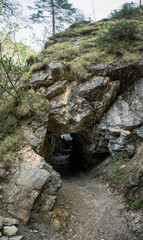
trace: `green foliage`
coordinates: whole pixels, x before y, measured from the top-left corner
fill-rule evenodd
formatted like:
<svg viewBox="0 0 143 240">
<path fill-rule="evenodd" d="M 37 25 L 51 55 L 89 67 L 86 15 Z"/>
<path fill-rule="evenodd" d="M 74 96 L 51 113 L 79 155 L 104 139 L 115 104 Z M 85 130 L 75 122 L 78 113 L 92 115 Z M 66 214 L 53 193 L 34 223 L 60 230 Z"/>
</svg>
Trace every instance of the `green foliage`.
<svg viewBox="0 0 143 240">
<path fill-rule="evenodd" d="M 97 31 L 99 28 L 98 24 L 94 23 L 89 23 L 85 21 L 84 21 L 82 25 L 82 22 L 80 27 L 80 22 L 78 23 L 74 23 L 76 24 L 71 25 L 71 27 L 66 30 L 67 31 L 61 32 L 56 34 L 52 37 L 50 39 L 69 37 L 84 36 L 93 35 L 93 36 L 97 34 Z"/>
<path fill-rule="evenodd" d="M 1 138 L 7 134 L 10 134 L 14 132 L 14 127 L 15 127 L 17 123 L 17 119 L 13 116 L 9 115 L 11 116 L 7 116 L 7 119 L 6 116 L 3 114 L 5 113 L 0 112 L 0 121 L 2 120 L 6 122 L 1 122 L 0 129 L 0 136 Z"/>
<path fill-rule="evenodd" d="M 4 16 L 5 18 L 8 17 L 13 16 L 15 11 L 17 11 L 19 6 L 19 3 L 15 1 L 13 4 L 13 1 L 9 0 L 0 0 L 0 16 Z"/>
<path fill-rule="evenodd" d="M 86 25 L 90 23 L 89 21 L 83 20 L 81 21 L 79 21 L 75 23 L 71 24 L 71 25 L 69 29 L 77 28 L 80 27 L 80 28 L 84 25 Z"/>
<path fill-rule="evenodd" d="M 18 119 L 16 116 L 16 107 L 17 103 L 14 99 L 14 98 L 9 96 L 8 95 L 7 100 L 1 99 L 0 112 L 0 154 L 5 157 L 7 158 L 7 157 L 11 159 L 14 155 L 20 148 L 20 147 L 24 142 L 23 138 L 22 133 L 19 129 L 18 123 Z"/>
<path fill-rule="evenodd" d="M 42 54 L 47 55 L 49 59 L 50 56 L 50 60 L 53 61 L 54 59 L 54 54 L 56 51 L 56 58 L 57 60 L 61 60 L 70 61 L 76 58 L 79 54 L 79 52 L 77 48 L 72 46 L 74 45 L 73 44 L 69 42 L 63 42 L 65 43 L 60 43 L 52 46 L 45 50 L 44 50 Z M 36 64 L 35 65 L 36 67 Z M 32 67 L 33 69 L 33 66 Z"/>
<path fill-rule="evenodd" d="M 31 20 L 35 22 L 39 23 L 43 22 L 47 24 L 52 25 L 52 31 L 54 35 L 56 30 L 58 31 L 64 27 L 64 23 L 71 23 L 73 19 L 73 14 L 76 14 L 77 9 L 73 7 L 71 3 L 68 2 L 68 0 L 37 0 L 34 2 L 35 6 L 34 8 L 29 6 L 28 8 L 36 11 L 37 12 L 31 15 Z M 52 22 L 51 20 L 52 18 Z M 45 14 L 46 13 L 48 14 Z"/>
<path fill-rule="evenodd" d="M 66 215 L 65 216 L 65 220 L 68 220 L 70 216 L 68 214 Z"/>
<path fill-rule="evenodd" d="M 118 41 L 127 41 L 136 40 L 137 38 L 137 34 L 139 33 L 138 24 L 134 21 L 121 21 L 110 25 L 107 31 L 103 31 L 105 32 L 99 34 L 97 39 L 97 43 L 111 42 Z"/>
<path fill-rule="evenodd" d="M 31 72 L 29 71 L 27 72 L 25 72 L 19 82 L 18 88 L 17 86 L 18 91 L 21 89 L 27 89 L 29 86 L 29 80 L 31 76 L 32 78 Z"/>
<path fill-rule="evenodd" d="M 110 164 L 110 166 L 116 169 L 118 169 L 120 164 L 120 162 L 117 162 L 113 164 Z"/>
<path fill-rule="evenodd" d="M 17 120 L 15 116 L 13 114 L 15 110 L 15 106 L 16 104 L 13 99 L 12 97 L 8 97 L 7 100 L 7 101 L 1 99 L 0 112 L 0 138 L 1 140 L 6 136 L 10 134 L 14 133 L 15 129 L 17 125 Z"/>
<path fill-rule="evenodd" d="M 48 113 L 49 109 L 49 105 L 48 100 L 41 96 L 35 93 L 33 93 L 21 91 L 22 92 L 19 92 L 21 99 L 17 107 L 16 108 L 16 114 L 19 118 L 23 117 L 30 116 L 40 117 L 44 112 Z"/>
<path fill-rule="evenodd" d="M 3 150 L 3 153 L 7 153 L 9 151 L 14 151 L 14 152 L 18 150 L 19 149 L 19 145 L 21 145 L 23 141 L 22 132 L 17 130 L 16 130 L 14 134 L 11 134 L 5 138 L 5 139 L 2 143 L 1 145 Z"/>
<path fill-rule="evenodd" d="M 17 153 L 25 144 L 25 143 L 21 129 L 17 129 L 19 128 L 15 129 L 14 133 L 12 134 L 10 134 L 6 136 L 5 137 L 1 143 L 0 149 L 0 153 L 3 157 L 5 159 L 6 163 L 7 164 L 9 165 L 15 157 Z"/>
<path fill-rule="evenodd" d="M 37 59 L 40 59 L 40 61 L 49 63 L 51 61 L 55 62 L 60 60 L 64 61 L 65 65 L 70 71 L 73 76 L 76 76 L 77 81 L 79 80 L 83 81 L 92 78 L 95 74 L 94 70 L 91 69 L 91 66 L 100 63 L 110 64 L 114 66 L 118 64 L 119 58 L 122 63 L 123 64 L 130 61 L 134 62 L 138 62 L 141 58 L 142 40 L 142 34 L 143 24 L 141 16 L 135 21 L 124 20 L 126 21 L 115 21 L 110 20 L 105 22 L 104 21 L 93 23 L 87 23 L 85 22 L 73 25 L 65 31 L 56 34 L 49 40 L 54 40 L 53 45 L 49 45 L 44 51 L 40 53 Z M 67 38 L 67 42 L 58 43 L 58 38 Z M 74 41 L 70 43 L 70 37 L 74 37 Z M 120 30 L 116 28 L 120 25 L 122 25 Z M 33 69 L 37 70 L 37 65 L 35 65 Z M 117 34 L 113 34 L 113 29 L 116 33 L 117 30 Z M 138 29 L 136 33 L 136 29 Z"/>
<path fill-rule="evenodd" d="M 110 178 L 112 180 L 116 179 L 116 180 L 120 178 L 120 173 L 118 172 L 116 173 L 111 175 Z"/>
<path fill-rule="evenodd" d="M 27 46 L 21 42 L 16 42 L 15 46 L 18 52 L 22 63 L 24 64 L 26 63 L 26 59 L 28 59 L 30 57 L 34 59 L 36 57 L 36 53 L 35 50 L 34 50 L 31 48 Z"/>
<path fill-rule="evenodd" d="M 30 74 L 32 74 L 38 71 L 43 70 L 45 69 L 47 65 L 46 64 L 42 62 L 37 62 L 39 63 L 34 63 L 30 68 Z"/>
<path fill-rule="evenodd" d="M 109 17 L 112 19 L 117 19 L 126 18 L 130 18 L 139 14 L 140 14 L 140 7 L 137 7 L 135 3 L 131 2 L 132 3 L 124 3 L 120 9 L 119 10 L 115 10 L 112 12 L 111 13 Z"/>
<path fill-rule="evenodd" d="M 136 131 L 132 131 L 132 134 L 136 135 L 138 133 Z"/>
<path fill-rule="evenodd" d="M 137 199 L 133 202 L 129 202 L 129 206 L 132 208 L 138 209 L 143 208 L 143 199 Z"/>
<path fill-rule="evenodd" d="M 40 95 L 33 93 L 24 92 L 20 90 L 19 93 L 21 97 L 22 98 L 16 101 L 13 97 L 8 97 L 7 100 L 1 100 L 0 111 L 0 154 L 4 156 L 5 158 L 12 159 L 17 151 L 25 144 L 22 132 L 20 129 L 19 122 L 19 118 L 30 116 L 39 117 L 44 116 L 44 114 L 48 113 L 49 109 L 48 99 L 47 101 L 46 99 L 41 97 Z"/>
<path fill-rule="evenodd" d="M 113 158 L 113 160 L 114 162 L 119 161 L 129 161 L 129 158 L 128 157 L 124 158 L 121 156 L 115 155 Z"/>
<path fill-rule="evenodd" d="M 0 97 L 6 100 L 8 96 L 12 96 L 15 98 L 20 99 L 20 97 L 17 91 L 17 87 L 19 80 L 22 76 L 24 72 L 28 70 L 28 69 L 25 63 L 25 59 L 32 53 L 34 54 L 34 51 L 33 51 L 21 42 L 19 43 L 15 42 L 14 39 L 12 41 L 12 36 L 16 34 L 19 30 L 20 28 L 19 24 L 15 23 L 7 22 L 9 23 L 5 23 L 5 28 L 2 30 L 5 32 L 0 34 Z"/>
</svg>

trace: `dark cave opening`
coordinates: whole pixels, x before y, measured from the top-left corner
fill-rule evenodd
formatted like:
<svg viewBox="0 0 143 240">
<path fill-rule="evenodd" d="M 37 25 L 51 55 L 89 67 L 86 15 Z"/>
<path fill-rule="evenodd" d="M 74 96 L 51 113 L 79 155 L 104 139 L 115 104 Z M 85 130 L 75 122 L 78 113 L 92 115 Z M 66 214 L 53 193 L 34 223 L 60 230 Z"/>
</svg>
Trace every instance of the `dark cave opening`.
<svg viewBox="0 0 143 240">
<path fill-rule="evenodd" d="M 106 157 L 110 155 L 107 151 L 107 153 L 102 153 L 90 154 L 89 157 L 87 153 L 86 155 L 83 150 L 84 146 L 82 146 L 81 142 L 77 142 L 77 133 L 73 133 L 75 134 L 64 134 L 60 136 L 56 137 L 53 137 L 49 140 L 53 148 L 53 150 L 51 158 L 51 165 L 53 166 L 54 170 L 58 172 L 62 176 L 70 176 L 80 171 L 86 171 L 105 160 Z"/>
<path fill-rule="evenodd" d="M 74 150 L 73 149 L 73 137 L 69 134 L 64 134 L 58 137 L 55 137 L 51 139 L 51 143 L 53 147 L 52 161 L 51 163 L 55 171 L 59 172 L 62 175 L 68 175 L 70 174 L 77 169 L 77 166 L 73 163 L 72 158 Z"/>
</svg>

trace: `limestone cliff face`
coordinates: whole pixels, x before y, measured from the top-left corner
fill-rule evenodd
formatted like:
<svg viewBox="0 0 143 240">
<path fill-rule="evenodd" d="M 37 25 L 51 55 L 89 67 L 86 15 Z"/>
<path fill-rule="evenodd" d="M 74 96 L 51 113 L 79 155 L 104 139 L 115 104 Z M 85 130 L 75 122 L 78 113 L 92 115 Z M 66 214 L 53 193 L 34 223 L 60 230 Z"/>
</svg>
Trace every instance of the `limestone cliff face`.
<svg viewBox="0 0 143 240">
<path fill-rule="evenodd" d="M 94 66 L 94 70 L 100 72 L 104 76 L 96 76 L 85 82 L 78 81 L 74 78 L 69 80 L 67 77 L 68 73 L 65 74 L 64 65 L 60 62 L 47 64 L 47 69 L 34 74 L 30 80 L 31 85 L 35 92 L 44 96 L 48 99 L 50 108 L 47 120 L 41 118 L 41 123 L 38 123 L 36 130 L 31 123 L 31 135 L 29 133 L 29 139 L 32 134 L 35 140 L 29 142 L 37 148 L 37 152 L 42 151 L 45 143 L 45 139 L 68 133 L 73 133 L 76 137 L 76 141 L 80 142 L 80 153 L 87 159 L 92 156 L 92 160 L 96 158 L 96 153 L 109 153 L 114 156 L 130 157 L 134 155 L 137 145 L 141 143 L 143 136 L 142 132 L 143 124 L 143 109 L 142 105 L 143 99 L 142 95 L 143 85 L 143 62 L 128 65 L 128 66 L 121 65 L 115 68 L 110 68 L 107 72 L 106 66 Z M 38 126 L 42 128 L 37 138 Z M 69 70 L 69 75 L 71 78 L 71 74 Z M 40 143 L 41 144 L 40 151 L 39 148 Z M 35 146 L 36 139 L 38 140 Z M 130 75 L 130 82 L 128 79 Z"/>
</svg>

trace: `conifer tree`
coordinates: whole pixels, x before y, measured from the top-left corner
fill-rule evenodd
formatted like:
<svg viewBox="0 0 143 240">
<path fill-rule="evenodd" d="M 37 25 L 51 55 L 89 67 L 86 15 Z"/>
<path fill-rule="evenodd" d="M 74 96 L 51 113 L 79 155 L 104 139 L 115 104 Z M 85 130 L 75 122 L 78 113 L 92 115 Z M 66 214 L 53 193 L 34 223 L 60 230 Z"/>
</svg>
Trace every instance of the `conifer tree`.
<svg viewBox="0 0 143 240">
<path fill-rule="evenodd" d="M 31 20 L 38 23 L 44 23 L 51 24 L 52 26 L 52 33 L 55 34 L 56 30 L 58 30 L 66 23 L 72 23 L 72 17 L 75 12 L 76 14 L 76 10 L 78 10 L 72 6 L 73 5 L 69 3 L 68 0 L 37 0 L 34 2 L 35 6 L 34 8 L 29 6 L 28 7 L 28 8 L 36 11 L 37 12 L 31 15 Z"/>
<path fill-rule="evenodd" d="M 17 13 L 17 11 L 19 7 L 19 3 L 17 1 L 13 2 L 13 0 L 0 0 L 0 17 L 4 17 L 2 18 L 7 19 L 11 17 L 11 16 L 15 16 Z"/>
</svg>

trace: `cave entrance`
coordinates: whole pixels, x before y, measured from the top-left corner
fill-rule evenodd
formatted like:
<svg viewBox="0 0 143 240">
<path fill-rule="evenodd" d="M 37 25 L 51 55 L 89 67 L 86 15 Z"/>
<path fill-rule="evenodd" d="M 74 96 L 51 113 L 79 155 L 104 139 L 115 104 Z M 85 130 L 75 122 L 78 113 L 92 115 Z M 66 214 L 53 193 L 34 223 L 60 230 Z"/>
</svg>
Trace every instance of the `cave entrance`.
<svg viewBox="0 0 143 240">
<path fill-rule="evenodd" d="M 55 137 L 51 139 L 51 143 L 53 147 L 53 153 L 51 159 L 51 163 L 55 171 L 59 172 L 62 175 L 67 175 L 71 174 L 80 168 L 77 166 L 79 165 L 75 164 L 74 158 L 75 154 L 73 143 L 73 136 L 70 135 L 72 134 L 64 134 L 58 137 Z"/>
<path fill-rule="evenodd" d="M 64 134 L 60 136 L 53 137 L 49 140 L 53 150 L 52 149 L 51 161 L 50 161 L 55 171 L 59 172 L 62 176 L 69 176 L 74 174 L 80 171 L 80 170 L 84 171 L 89 169 L 96 165 L 100 162 L 100 163 L 105 160 L 105 158 L 110 154 L 108 153 L 102 153 L 86 154 L 85 147 L 87 139 L 79 134 L 80 133 L 75 133 L 69 134 L 71 133 L 67 134 Z"/>
</svg>

